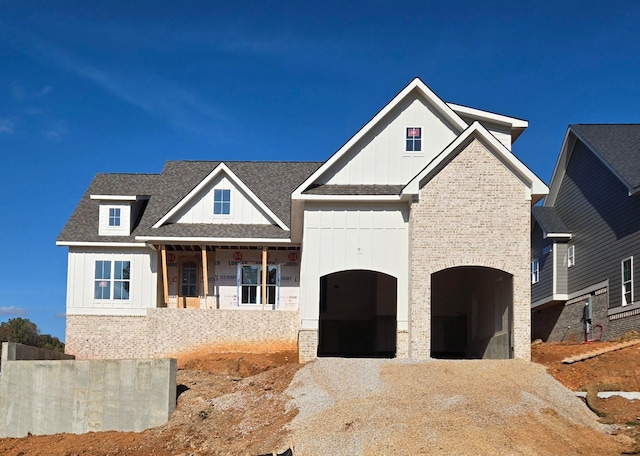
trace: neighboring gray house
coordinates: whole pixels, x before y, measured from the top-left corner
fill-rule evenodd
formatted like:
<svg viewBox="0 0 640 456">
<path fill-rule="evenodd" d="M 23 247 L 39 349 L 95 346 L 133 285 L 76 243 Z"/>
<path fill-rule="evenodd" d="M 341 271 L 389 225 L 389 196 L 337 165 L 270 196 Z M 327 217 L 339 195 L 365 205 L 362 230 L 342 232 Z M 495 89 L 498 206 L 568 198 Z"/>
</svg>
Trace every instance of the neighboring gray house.
<svg viewBox="0 0 640 456">
<path fill-rule="evenodd" d="M 640 329 L 640 296 L 636 277 L 640 252 L 640 126 L 636 124 L 569 125 L 552 178 L 549 195 L 542 206 L 532 208 L 532 337 L 550 341 L 575 340 L 583 338 L 582 313 L 586 302 L 591 302 L 594 324 L 603 324 L 605 339 L 613 338 L 633 329 Z"/>
</svg>

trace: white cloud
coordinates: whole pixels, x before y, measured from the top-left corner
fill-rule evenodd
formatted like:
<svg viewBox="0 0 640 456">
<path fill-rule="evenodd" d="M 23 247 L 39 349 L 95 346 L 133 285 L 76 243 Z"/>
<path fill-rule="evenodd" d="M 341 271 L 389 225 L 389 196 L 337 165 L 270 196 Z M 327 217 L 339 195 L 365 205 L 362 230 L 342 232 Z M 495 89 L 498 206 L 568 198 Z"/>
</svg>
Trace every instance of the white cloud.
<svg viewBox="0 0 640 456">
<path fill-rule="evenodd" d="M 59 120 L 52 123 L 42 132 L 44 136 L 51 141 L 59 141 L 67 131 L 66 124 L 63 120 Z"/>
<path fill-rule="evenodd" d="M 16 124 L 15 120 L 14 120 L 10 118 L 0 118 L 0 134 L 10 134 L 14 133 L 15 128 Z"/>
<path fill-rule="evenodd" d="M 0 315 L 5 315 L 20 316 L 27 315 L 28 313 L 27 309 L 20 308 L 13 306 L 10 306 L 6 307 L 0 307 Z"/>
</svg>

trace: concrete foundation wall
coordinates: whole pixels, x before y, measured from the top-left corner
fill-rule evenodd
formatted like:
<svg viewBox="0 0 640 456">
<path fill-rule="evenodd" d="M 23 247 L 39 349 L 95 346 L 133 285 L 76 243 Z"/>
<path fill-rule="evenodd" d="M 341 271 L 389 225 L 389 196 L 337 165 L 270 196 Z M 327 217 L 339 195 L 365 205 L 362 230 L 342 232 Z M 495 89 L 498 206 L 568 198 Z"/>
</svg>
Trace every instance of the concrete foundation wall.
<svg viewBox="0 0 640 456">
<path fill-rule="evenodd" d="M 176 359 L 81 361 L 68 360 L 8 361 L 3 362 L 0 378 L 0 437 L 22 437 L 30 433 L 36 435 L 63 433 L 81 433 L 112 430 L 136 432 L 166 423 L 175 408 L 176 400 Z"/>
<path fill-rule="evenodd" d="M 74 355 L 79 359 L 117 359 L 146 357 L 151 358 L 163 357 L 203 346 L 216 345 L 220 348 L 230 351 L 241 351 L 247 349 L 269 351 L 296 348 L 298 337 L 299 311 L 264 310 L 188 309 L 154 308 L 148 310 L 146 316 L 67 315 L 66 338 L 66 352 Z"/>
</svg>

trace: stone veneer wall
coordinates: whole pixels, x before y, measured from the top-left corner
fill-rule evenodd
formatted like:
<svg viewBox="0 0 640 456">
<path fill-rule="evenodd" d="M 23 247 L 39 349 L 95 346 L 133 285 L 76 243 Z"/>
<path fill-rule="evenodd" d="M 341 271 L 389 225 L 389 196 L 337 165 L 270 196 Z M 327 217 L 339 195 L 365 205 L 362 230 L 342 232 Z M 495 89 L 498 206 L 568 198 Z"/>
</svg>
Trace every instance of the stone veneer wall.
<svg viewBox="0 0 640 456">
<path fill-rule="evenodd" d="M 526 186 L 475 138 L 469 145 L 456 156 L 420 190 L 419 201 L 412 203 L 409 222 L 410 250 L 410 301 L 409 356 L 414 359 L 426 359 L 430 357 L 431 291 L 431 275 L 441 270 L 459 266 L 480 266 L 498 269 L 513 275 L 513 318 L 514 354 L 515 358 L 530 359 L 530 285 L 529 270 L 531 201 L 526 198 Z"/>
<path fill-rule="evenodd" d="M 298 311 L 203 309 L 184 309 L 154 308 L 148 310 L 146 316 L 67 315 L 66 338 L 66 353 L 75 355 L 77 359 L 100 359 L 157 358 L 204 346 L 215 345 L 220 349 L 232 351 L 294 349 L 297 343 L 299 315 Z"/>
</svg>

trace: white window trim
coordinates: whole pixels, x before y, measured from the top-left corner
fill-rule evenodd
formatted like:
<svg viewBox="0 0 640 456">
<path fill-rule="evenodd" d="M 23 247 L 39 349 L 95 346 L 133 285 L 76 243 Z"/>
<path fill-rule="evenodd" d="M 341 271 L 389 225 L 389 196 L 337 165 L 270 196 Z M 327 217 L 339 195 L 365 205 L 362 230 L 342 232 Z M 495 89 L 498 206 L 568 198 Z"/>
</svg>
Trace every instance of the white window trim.
<svg viewBox="0 0 640 456">
<path fill-rule="evenodd" d="M 531 284 L 534 284 L 539 282 L 539 262 L 538 258 L 534 258 L 531 262 L 530 271 Z"/>
<path fill-rule="evenodd" d="M 110 228 L 121 228 L 122 211 L 120 207 L 115 207 L 111 206 L 113 207 L 108 207 L 107 216 L 108 220 L 107 221 L 107 227 Z M 112 217 L 111 212 L 114 211 L 113 219 L 118 223 L 116 224 L 111 224 Z"/>
<path fill-rule="evenodd" d="M 568 246 L 567 255 L 567 267 L 571 267 L 575 265 L 576 264 L 575 257 L 575 245 L 570 245 Z"/>
<path fill-rule="evenodd" d="M 233 211 L 233 203 L 234 193 L 232 188 L 228 187 L 213 188 L 213 201 L 211 209 L 213 218 L 217 219 L 222 218 L 231 218 Z M 225 190 L 229 190 L 229 214 L 215 214 L 215 205 L 216 201 L 215 198 L 215 194 L 217 190 L 223 191 Z"/>
<path fill-rule="evenodd" d="M 262 264 L 243 264 L 239 261 L 237 264 L 237 287 L 238 305 L 243 307 L 262 306 Z M 242 266 L 254 266 L 258 267 L 258 282 L 256 285 L 256 303 L 242 303 Z M 275 304 L 265 303 L 265 306 L 274 306 L 275 309 L 279 308 L 280 304 L 280 292 L 281 270 L 280 264 L 267 264 L 267 268 L 272 267 L 276 267 L 276 283 L 275 287 L 276 293 L 275 300 Z"/>
<path fill-rule="evenodd" d="M 405 125 L 402 132 L 403 138 L 403 142 L 402 146 L 403 154 L 409 156 L 417 156 L 424 155 L 424 145 L 425 147 L 424 136 L 425 128 L 421 125 Z M 420 140 L 421 142 L 421 151 L 408 151 L 406 146 L 407 134 L 407 128 L 420 128 L 421 136 Z"/>
<path fill-rule="evenodd" d="M 127 303 L 132 302 L 132 280 L 131 276 L 132 262 L 130 259 L 116 259 L 118 260 L 110 259 L 96 259 L 94 262 L 92 284 L 92 301 L 98 303 L 103 303 L 107 302 L 114 303 Z M 106 261 L 110 262 L 110 279 L 97 279 L 95 276 L 95 266 L 98 261 L 106 262 Z M 100 280 L 101 281 L 108 281 L 110 286 L 110 294 L 109 298 L 95 298 L 95 283 Z M 115 282 L 124 282 L 126 280 L 129 284 L 129 297 L 126 299 L 118 299 L 114 298 L 115 292 Z M 115 266 L 116 262 L 129 262 L 129 279 L 115 279 Z"/>
<path fill-rule="evenodd" d="M 632 305 L 634 301 L 634 292 L 633 287 L 634 289 L 633 278 L 633 256 L 625 258 L 621 262 L 621 278 L 622 306 Z M 630 280 L 625 282 L 624 277 L 624 265 L 626 261 L 630 262 Z M 630 294 L 631 298 L 628 303 L 625 297 L 625 283 L 629 283 L 630 285 Z"/>
</svg>

